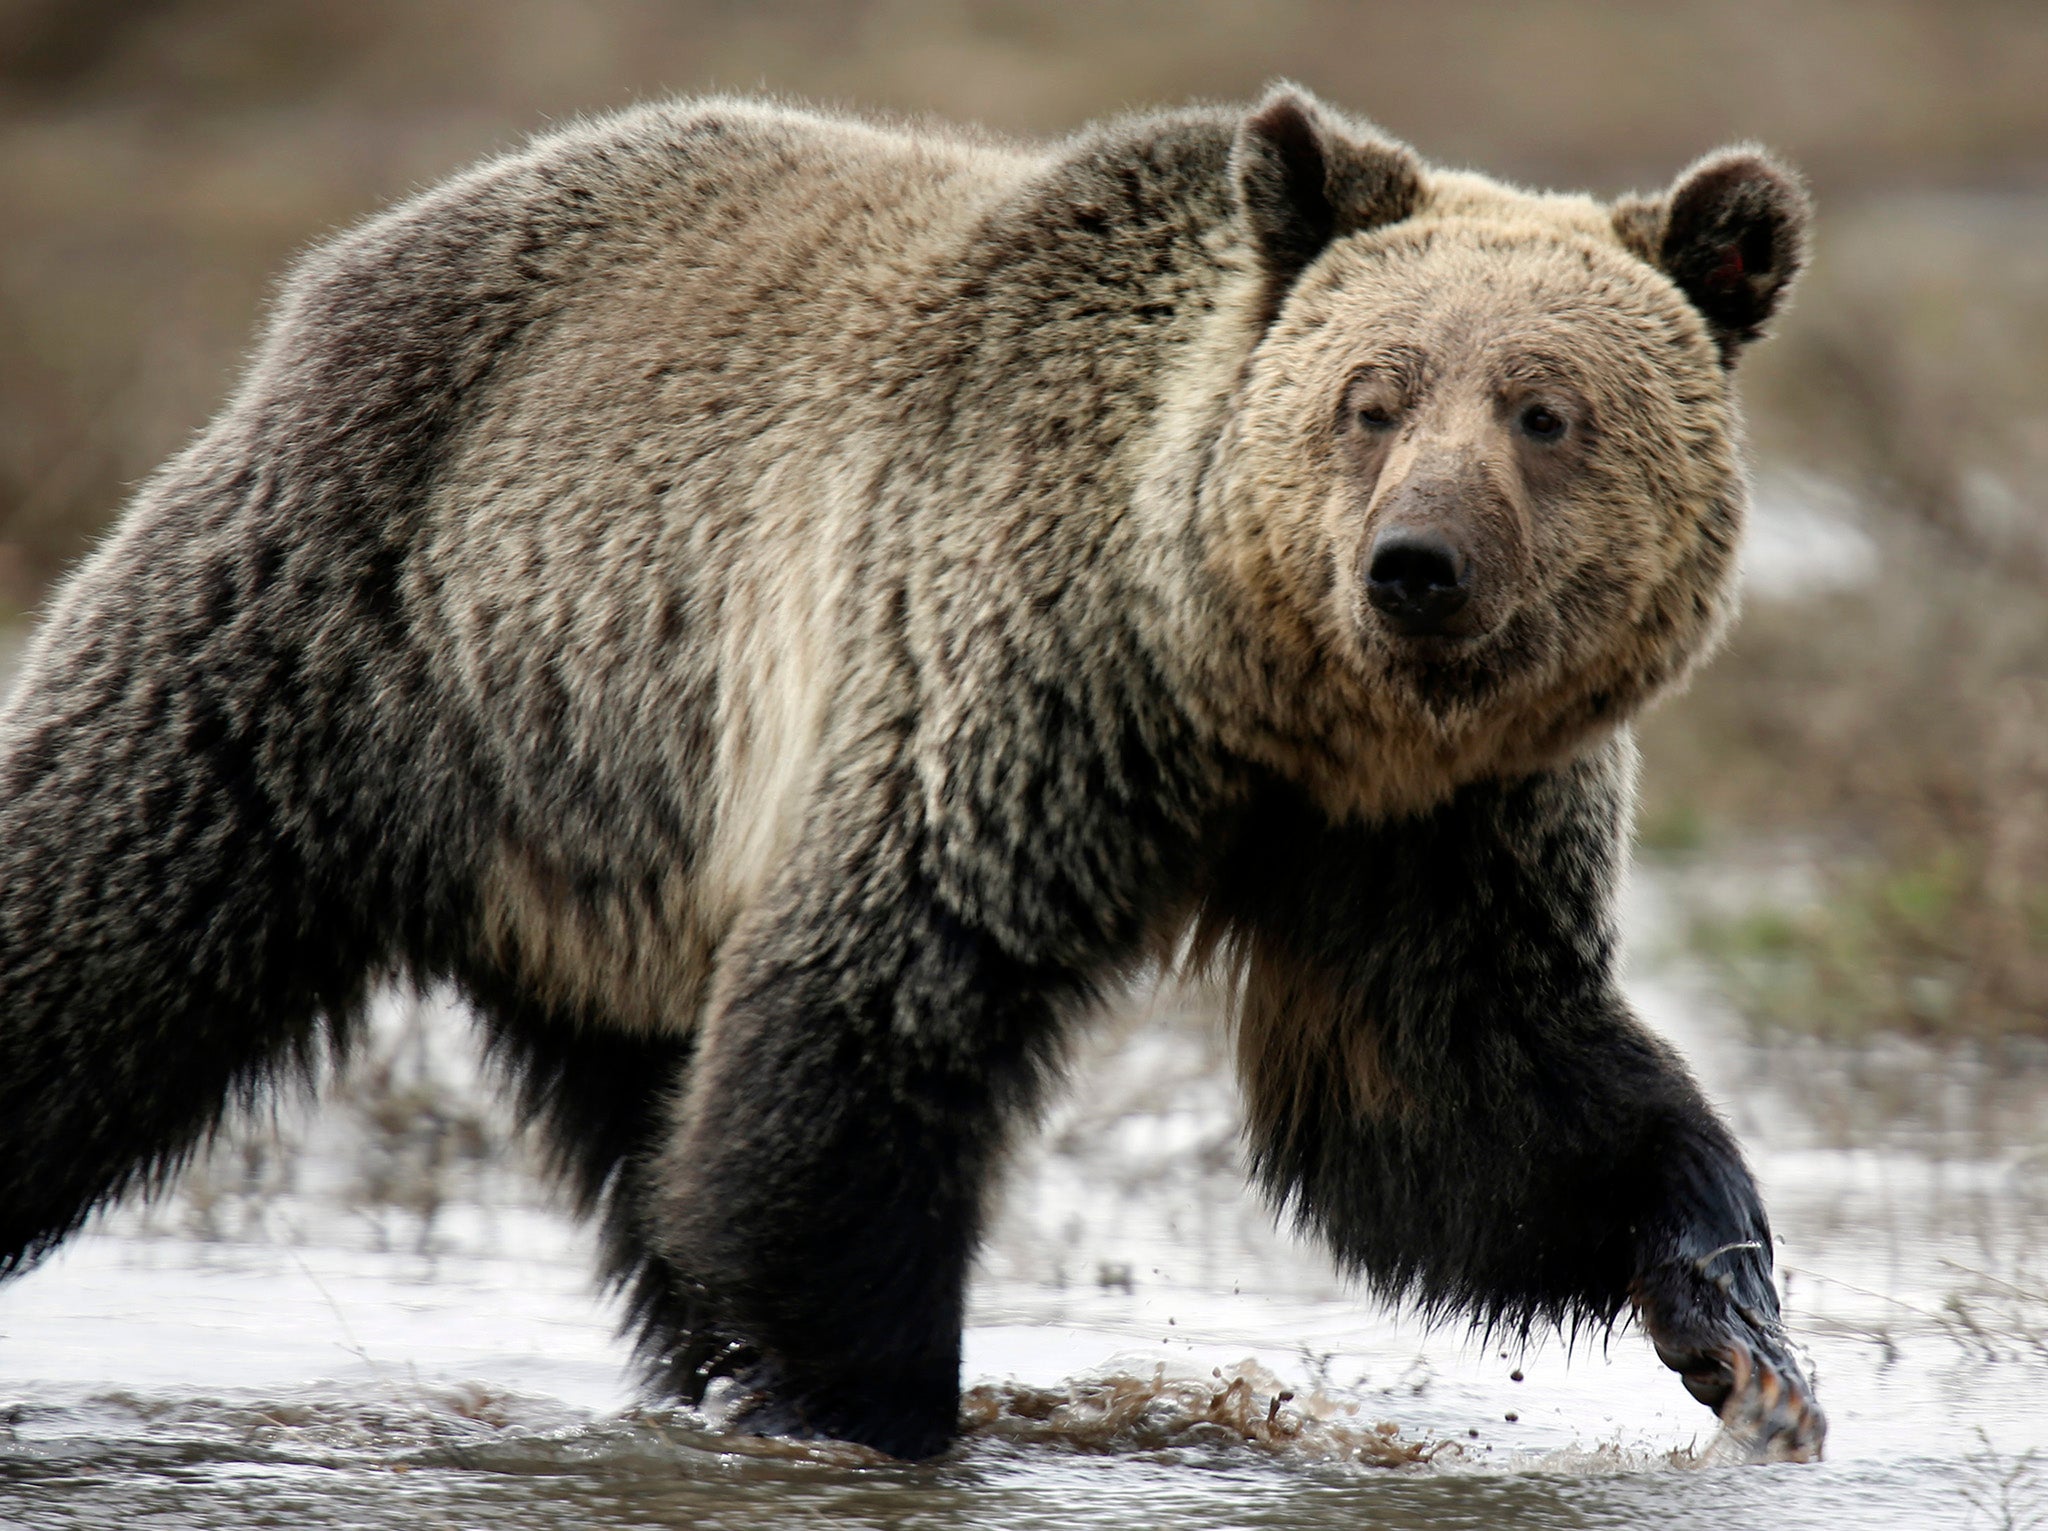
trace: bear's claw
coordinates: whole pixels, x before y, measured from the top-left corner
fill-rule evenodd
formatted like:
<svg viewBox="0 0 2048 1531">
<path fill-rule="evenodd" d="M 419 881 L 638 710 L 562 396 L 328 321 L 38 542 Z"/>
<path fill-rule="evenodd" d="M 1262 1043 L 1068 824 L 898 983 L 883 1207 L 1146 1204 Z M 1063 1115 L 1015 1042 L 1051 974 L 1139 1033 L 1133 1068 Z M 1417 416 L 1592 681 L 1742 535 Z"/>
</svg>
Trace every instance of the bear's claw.
<svg viewBox="0 0 2048 1531">
<path fill-rule="evenodd" d="M 1800 1367 L 1774 1334 L 1730 1338 L 1706 1348 L 1676 1346 L 1658 1335 L 1653 1322 L 1650 1333 L 1659 1358 L 1678 1374 L 1689 1395 L 1716 1412 L 1731 1439 L 1740 1444 L 1750 1462 L 1807 1462 L 1821 1459 L 1827 1429 L 1826 1420 Z"/>
</svg>

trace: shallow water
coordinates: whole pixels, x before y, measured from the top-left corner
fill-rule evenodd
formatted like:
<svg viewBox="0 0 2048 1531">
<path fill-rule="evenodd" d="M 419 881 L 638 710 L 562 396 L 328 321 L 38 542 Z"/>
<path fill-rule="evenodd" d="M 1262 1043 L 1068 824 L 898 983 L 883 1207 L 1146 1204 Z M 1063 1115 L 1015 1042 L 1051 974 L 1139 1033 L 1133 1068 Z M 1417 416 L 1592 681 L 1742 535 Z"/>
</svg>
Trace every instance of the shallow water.
<svg viewBox="0 0 2048 1531">
<path fill-rule="evenodd" d="M 1222 1445 L 1193 1444 L 1122 1454 L 1065 1452 L 1052 1444 L 973 1440 L 932 1468 L 856 1465 L 747 1451 L 675 1421 L 618 1417 L 564 1423 L 557 1405 L 420 1391 L 403 1405 L 338 1399 L 323 1389 L 319 1401 L 273 1402 L 262 1408 L 195 1401 L 168 1407 L 118 1397 L 18 1423 L 3 1481 L 12 1523 L 31 1526 L 566 1527 L 742 1527 L 819 1522 L 897 1527 L 1232 1526 L 1594 1526 L 1864 1523 L 1862 1513 L 1908 1525 L 1950 1524 L 1960 1495 L 1935 1462 L 1905 1461 L 1858 1471 L 1676 1467 L 1598 1455 L 1557 1458 L 1511 1470 L 1434 1466 L 1398 1471 L 1270 1460 Z"/>
<path fill-rule="evenodd" d="M 978 1281 L 967 1345 L 967 1437 L 940 1463 L 910 1469 L 846 1448 L 803 1448 L 722 1438 L 699 1415 L 634 1408 L 608 1305 L 590 1292 L 587 1236 L 556 1215 L 510 1155 L 450 1159 L 424 1200 L 363 1167 L 389 1151 L 335 1111 L 286 1131 L 304 1150 L 283 1160 L 228 1156 L 163 1207 L 121 1209 L 0 1297 L 0 1525 L 10 1527 L 749 1527 L 814 1524 L 902 1527 L 2026 1526 L 2047 1512 L 2048 1399 L 2048 1158 L 2041 1142 L 1897 1135 L 1842 1149 L 1802 1109 L 1812 1081 L 1772 1072 L 1673 973 L 1658 970 L 1633 985 L 1646 1014 L 1687 1048 L 1755 1151 L 1782 1238 L 1790 1322 L 1809 1345 L 1833 1428 L 1824 1465 L 1742 1467 L 1636 1334 L 1510 1354 L 1382 1312 L 1345 1292 L 1319 1254 L 1276 1230 L 1240 1183 L 1230 1089 L 1213 1032 L 1164 1001 L 1101 1041 L 1042 1140 L 1018 1163 Z M 452 1019 L 390 1009 L 386 1053 L 455 1102 L 481 1097 Z"/>
</svg>

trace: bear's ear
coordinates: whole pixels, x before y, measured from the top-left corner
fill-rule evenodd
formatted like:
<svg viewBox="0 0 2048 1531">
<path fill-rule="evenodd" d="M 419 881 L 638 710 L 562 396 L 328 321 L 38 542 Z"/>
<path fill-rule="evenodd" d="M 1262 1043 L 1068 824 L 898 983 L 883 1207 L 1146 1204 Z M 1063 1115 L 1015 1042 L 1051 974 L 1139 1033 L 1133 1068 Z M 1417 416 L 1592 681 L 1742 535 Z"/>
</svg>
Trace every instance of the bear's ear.
<svg viewBox="0 0 2048 1531">
<path fill-rule="evenodd" d="M 1626 198 L 1612 209 L 1615 230 L 1625 245 L 1669 276 L 1705 317 L 1720 345 L 1724 364 L 1731 366 L 1739 347 L 1760 337 L 1806 260 L 1811 203 L 1799 176 L 1757 147 L 1743 146 L 1710 154 L 1681 175 L 1667 194 L 1656 199 Z"/>
<path fill-rule="evenodd" d="M 1240 216 L 1267 278 L 1268 320 L 1294 280 L 1332 240 L 1402 219 L 1412 214 L 1422 198 L 1422 166 L 1407 147 L 1344 120 L 1298 87 L 1279 85 L 1240 123 L 1231 154 L 1231 170 Z"/>
</svg>

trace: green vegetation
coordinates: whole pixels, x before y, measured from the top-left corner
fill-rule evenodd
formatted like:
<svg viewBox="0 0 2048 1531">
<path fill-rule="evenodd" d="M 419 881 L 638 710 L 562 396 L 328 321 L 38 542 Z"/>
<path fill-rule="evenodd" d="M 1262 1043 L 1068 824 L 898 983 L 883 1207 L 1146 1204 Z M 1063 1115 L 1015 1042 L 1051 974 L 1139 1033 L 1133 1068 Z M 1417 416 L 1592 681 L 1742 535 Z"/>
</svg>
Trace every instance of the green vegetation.
<svg viewBox="0 0 2048 1531">
<path fill-rule="evenodd" d="M 1998 909 L 1989 896 L 1983 868 L 1954 846 L 1930 863 L 1906 867 L 1876 866 L 1830 875 L 1821 901 L 1796 909 L 1768 906 L 1738 914 L 1701 917 L 1692 928 L 1696 946 L 1717 970 L 1725 993 L 1765 1035 L 1815 1035 L 1831 1041 L 1861 1042 L 1876 1032 L 1896 1032 L 1940 1040 L 2028 1033 L 2048 1035 L 2048 997 L 2030 985 L 2027 955 L 2048 951 L 2048 893 L 2036 888 L 2020 909 Z"/>
<path fill-rule="evenodd" d="M 1725 989 L 1761 1032 L 1850 1040 L 1897 1032 L 1936 1042 L 2048 1036 L 2048 409 L 2048 206 L 1943 198 L 1837 217 L 1810 292 L 1748 381 L 1766 462 L 1800 462 L 1839 488 L 1875 571 L 1839 584 L 1825 562 L 1754 600 L 1725 656 L 1647 726 L 1646 848 L 1737 860 L 1784 841 L 1803 846 L 1815 885 L 1810 902 L 1703 917 L 1695 934 Z M 1689 846 L 1674 847 L 1670 825 L 1696 825 Z"/>
</svg>

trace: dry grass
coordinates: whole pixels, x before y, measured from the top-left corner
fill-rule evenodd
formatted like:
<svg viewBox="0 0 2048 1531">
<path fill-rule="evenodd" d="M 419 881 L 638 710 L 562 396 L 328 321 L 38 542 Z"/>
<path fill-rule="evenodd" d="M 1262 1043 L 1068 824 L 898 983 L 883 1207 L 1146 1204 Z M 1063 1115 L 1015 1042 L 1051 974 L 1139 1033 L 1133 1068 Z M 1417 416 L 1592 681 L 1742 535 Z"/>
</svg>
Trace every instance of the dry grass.
<svg viewBox="0 0 2048 1531">
<path fill-rule="evenodd" d="M 452 1208 L 502 1208 L 541 1200 L 535 1147 L 514 1124 L 477 1069 L 461 1018 L 439 1003 L 393 997 L 376 1006 L 359 1046 L 324 1074 L 319 1101 L 287 1096 L 229 1118 L 215 1138 L 176 1178 L 170 1196 L 126 1210 L 134 1230 L 217 1242 L 301 1242 L 301 1216 L 349 1226 L 371 1248 L 434 1257 L 444 1241 L 441 1215 Z"/>
<path fill-rule="evenodd" d="M 1297 1462 L 1350 1463 L 1386 1469 L 1427 1465 L 1442 1453 L 1460 1454 L 1459 1443 L 1406 1437 L 1395 1422 L 1362 1419 L 1357 1404 L 1330 1399 L 1318 1388 L 1300 1397 L 1255 1363 L 1246 1362 L 1204 1378 L 1170 1378 L 1162 1365 L 1150 1377 L 1121 1372 L 1047 1388 L 1009 1382 L 971 1387 L 962 1398 L 962 1428 L 965 1435 L 1088 1453 L 1125 1454 L 1195 1449 L 1252 1451 Z"/>
</svg>

